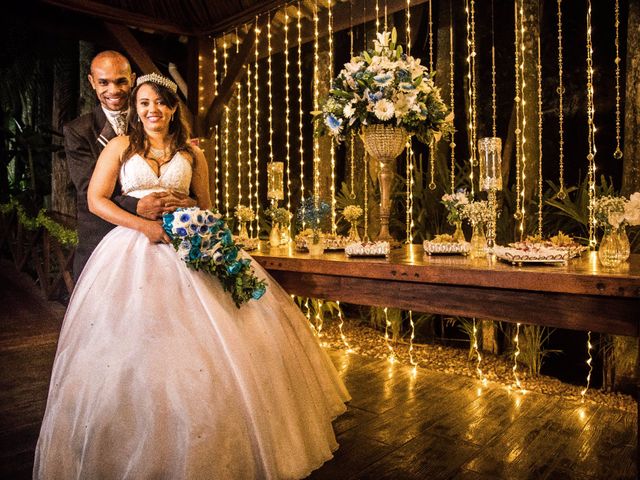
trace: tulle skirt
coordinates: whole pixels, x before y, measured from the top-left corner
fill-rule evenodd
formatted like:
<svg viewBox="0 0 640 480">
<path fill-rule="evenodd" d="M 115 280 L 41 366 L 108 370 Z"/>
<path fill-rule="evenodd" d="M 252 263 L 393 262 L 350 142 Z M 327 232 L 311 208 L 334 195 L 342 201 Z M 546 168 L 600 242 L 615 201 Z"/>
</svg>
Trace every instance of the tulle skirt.
<svg viewBox="0 0 640 480">
<path fill-rule="evenodd" d="M 283 289 L 254 261 L 252 265 L 257 275 L 268 280 L 267 293 L 258 301 L 252 300 L 238 309 L 215 277 L 186 268 L 170 245 L 150 244 L 146 237 L 133 230 L 117 227 L 105 237 L 89 260 L 73 294 L 63 324 L 52 375 L 48 401 L 35 455 L 34 479 L 301 479 L 330 458 L 337 446 L 331 420 L 343 412 L 349 395 L 325 352 L 321 350 L 304 317 Z"/>
</svg>

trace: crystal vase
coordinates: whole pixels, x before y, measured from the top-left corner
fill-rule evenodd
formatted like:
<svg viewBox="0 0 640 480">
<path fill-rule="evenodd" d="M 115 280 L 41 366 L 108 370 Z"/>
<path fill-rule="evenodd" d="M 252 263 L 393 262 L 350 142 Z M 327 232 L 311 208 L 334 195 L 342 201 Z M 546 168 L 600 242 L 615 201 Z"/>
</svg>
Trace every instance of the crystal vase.
<svg viewBox="0 0 640 480">
<path fill-rule="evenodd" d="M 628 259 L 630 254 L 630 246 L 628 237 L 624 226 L 618 227 L 610 227 L 606 228 L 598 250 L 598 259 L 603 266 L 609 268 L 614 268 L 620 265 Z"/>
<path fill-rule="evenodd" d="M 280 245 L 287 245 L 290 243 L 291 239 L 289 232 L 289 226 L 282 226 L 280 229 Z"/>
<path fill-rule="evenodd" d="M 360 242 L 360 238 L 357 227 L 357 222 L 355 221 L 351 221 L 350 224 L 350 228 L 348 236 L 348 239 L 353 242 Z"/>
<path fill-rule="evenodd" d="M 280 231 L 278 223 L 274 223 L 271 230 L 269 238 L 269 243 L 271 247 L 278 247 L 280 244 Z"/>
<path fill-rule="evenodd" d="M 379 234 L 376 240 L 383 241 L 392 241 L 394 240 L 389 231 L 389 219 L 391 208 L 391 187 L 395 172 L 395 161 L 405 148 L 408 137 L 405 128 L 377 124 L 373 125 L 364 126 L 362 132 L 362 138 L 366 151 L 372 158 L 378 162 L 380 166 L 379 179 L 381 202 L 380 203 L 380 221 L 381 225 Z"/>
<path fill-rule="evenodd" d="M 472 236 L 470 242 L 470 252 L 469 254 L 471 258 L 481 258 L 486 257 L 487 239 L 486 240 L 485 229 L 484 224 L 478 223 L 473 226 Z"/>
<path fill-rule="evenodd" d="M 248 233 L 246 223 L 248 222 L 242 221 L 241 220 L 240 225 L 239 238 L 244 239 L 248 238 Z"/>
</svg>

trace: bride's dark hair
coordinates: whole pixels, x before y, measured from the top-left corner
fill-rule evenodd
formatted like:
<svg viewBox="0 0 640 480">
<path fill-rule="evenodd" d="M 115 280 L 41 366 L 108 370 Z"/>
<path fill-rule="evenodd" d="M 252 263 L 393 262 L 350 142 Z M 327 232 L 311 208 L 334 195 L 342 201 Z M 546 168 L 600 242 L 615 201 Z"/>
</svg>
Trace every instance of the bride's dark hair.
<svg viewBox="0 0 640 480">
<path fill-rule="evenodd" d="M 165 104 L 171 108 L 177 107 L 170 121 L 168 134 L 170 141 L 170 159 L 174 156 L 176 152 L 180 151 L 188 153 L 192 161 L 195 157 L 195 153 L 188 141 L 189 137 L 189 129 L 183 117 L 181 105 L 177 94 L 165 87 L 153 82 L 144 82 L 134 88 L 131 94 L 128 120 L 129 128 L 129 138 L 130 142 L 120 161 L 124 162 L 136 153 L 146 157 L 149 153 L 150 145 L 148 141 L 141 121 L 138 115 L 136 107 L 137 101 L 137 95 L 142 85 L 149 85 L 160 97 Z"/>
</svg>

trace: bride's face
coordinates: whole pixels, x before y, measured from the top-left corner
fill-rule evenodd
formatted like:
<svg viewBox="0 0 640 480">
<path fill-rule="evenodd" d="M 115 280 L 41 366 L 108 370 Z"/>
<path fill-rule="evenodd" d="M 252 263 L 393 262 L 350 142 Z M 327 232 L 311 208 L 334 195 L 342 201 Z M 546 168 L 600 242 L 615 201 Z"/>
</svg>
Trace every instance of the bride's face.
<svg viewBox="0 0 640 480">
<path fill-rule="evenodd" d="M 136 96 L 136 106 L 137 112 L 145 130 L 156 132 L 168 131 L 171 118 L 177 107 L 170 108 L 157 92 L 149 85 L 142 85 L 139 89 Z"/>
</svg>

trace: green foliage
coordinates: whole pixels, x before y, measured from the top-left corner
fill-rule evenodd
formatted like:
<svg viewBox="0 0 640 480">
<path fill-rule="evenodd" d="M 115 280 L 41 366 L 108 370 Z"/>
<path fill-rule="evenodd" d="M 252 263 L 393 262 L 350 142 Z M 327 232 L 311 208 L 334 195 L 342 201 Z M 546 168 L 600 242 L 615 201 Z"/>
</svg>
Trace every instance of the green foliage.
<svg viewBox="0 0 640 480">
<path fill-rule="evenodd" d="M 15 211 L 22 226 L 28 230 L 35 230 L 41 227 L 45 229 L 59 242 L 64 245 L 75 246 L 78 242 L 78 236 L 76 231 L 67 228 L 47 216 L 46 209 L 41 209 L 35 218 L 30 216 L 20 204 L 14 198 L 9 202 L 4 204 L 0 204 L 0 214 L 6 215 L 11 212 Z"/>
<path fill-rule="evenodd" d="M 522 325 L 520 328 L 519 340 L 518 344 L 520 352 L 517 358 L 518 363 L 526 367 L 530 376 L 535 376 L 539 375 L 545 357 L 551 354 L 560 353 L 560 350 L 553 350 L 545 349 L 544 347 L 555 329 L 534 325 Z M 511 324 L 505 329 L 501 322 L 501 328 L 507 331 L 507 336 L 511 341 L 511 348 L 510 357 L 514 359 L 516 348 L 514 340 L 516 330 L 516 326 Z"/>
<path fill-rule="evenodd" d="M 384 307 L 373 307 L 370 309 L 369 322 L 373 327 L 379 330 L 385 330 L 387 318 L 390 323 L 390 337 L 395 340 L 397 340 L 401 337 L 403 320 L 402 310 L 395 308 L 387 308 L 387 312 L 385 316 Z"/>
<path fill-rule="evenodd" d="M 341 314 L 342 314 L 342 308 L 337 302 L 329 301 L 324 301 L 320 299 L 300 296 L 295 296 L 294 299 L 300 310 L 314 323 L 316 330 L 320 324 L 324 323 L 325 318 L 334 318 Z"/>
</svg>

